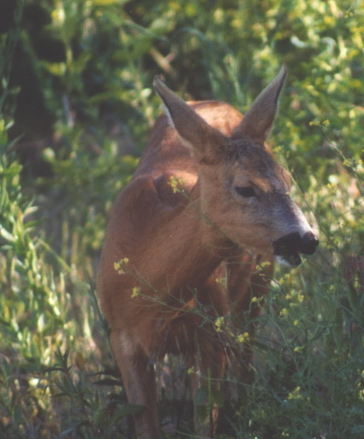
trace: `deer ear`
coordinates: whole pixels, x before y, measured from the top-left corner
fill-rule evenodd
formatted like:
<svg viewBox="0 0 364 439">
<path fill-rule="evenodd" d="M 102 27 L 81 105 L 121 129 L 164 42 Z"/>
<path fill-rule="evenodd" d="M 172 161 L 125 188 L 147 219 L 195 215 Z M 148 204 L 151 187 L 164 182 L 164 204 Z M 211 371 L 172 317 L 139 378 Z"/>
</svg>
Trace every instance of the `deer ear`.
<svg viewBox="0 0 364 439">
<path fill-rule="evenodd" d="M 286 68 L 282 67 L 275 79 L 263 90 L 255 100 L 249 110 L 244 116 L 242 121 L 234 132 L 233 137 L 239 137 L 242 135 L 247 135 L 252 138 L 264 142 L 270 133 L 275 117 L 277 111 L 278 99 L 287 74 Z"/>
<path fill-rule="evenodd" d="M 217 130 L 211 126 L 201 117 L 184 101 L 180 97 L 170 90 L 158 76 L 155 76 L 153 85 L 155 90 L 162 100 L 165 106 L 165 111 L 170 122 L 177 132 L 183 144 L 188 147 L 199 161 L 207 164 L 214 163 L 221 160 L 221 150 L 226 141 L 225 136 Z"/>
</svg>

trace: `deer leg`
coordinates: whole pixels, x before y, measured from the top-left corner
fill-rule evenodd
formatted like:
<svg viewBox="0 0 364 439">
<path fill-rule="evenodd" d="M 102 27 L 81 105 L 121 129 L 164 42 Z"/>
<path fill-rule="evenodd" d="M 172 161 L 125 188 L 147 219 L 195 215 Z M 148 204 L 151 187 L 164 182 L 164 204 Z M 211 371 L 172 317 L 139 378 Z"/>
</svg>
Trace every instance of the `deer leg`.
<svg viewBox="0 0 364 439">
<path fill-rule="evenodd" d="M 243 333 L 247 331 L 250 336 L 254 336 L 256 323 L 253 323 L 255 318 L 261 314 L 264 302 L 264 298 L 268 292 L 270 283 L 273 276 L 273 260 L 268 258 L 259 266 L 259 258 L 254 257 L 245 252 L 241 257 L 227 261 L 228 279 L 228 291 L 231 303 L 231 314 L 233 318 L 233 325 Z M 251 383 L 254 379 L 254 372 L 252 367 L 253 357 L 252 349 L 249 343 L 239 349 L 240 354 L 232 358 L 231 367 L 234 376 L 242 383 Z"/>
<path fill-rule="evenodd" d="M 223 398 L 222 396 L 223 392 L 221 378 L 224 376 L 226 364 L 226 354 L 222 347 L 216 346 L 211 339 L 200 340 L 199 353 L 200 358 L 196 362 L 196 368 L 200 371 L 199 375 L 196 373 L 192 375 L 191 386 L 194 399 L 194 411 L 195 433 L 202 437 L 215 437 L 219 413 L 219 406 L 221 406 Z"/>
<path fill-rule="evenodd" d="M 129 403 L 137 405 L 144 406 L 144 410 L 134 416 L 137 435 L 138 439 L 159 439 L 158 425 L 157 404 L 157 396 L 155 374 L 153 365 L 139 346 L 135 346 L 135 344 L 131 338 L 120 331 L 112 331 L 111 336 L 111 342 L 116 361 L 122 376 L 124 388 L 125 388 Z"/>
<path fill-rule="evenodd" d="M 225 373 L 227 354 L 223 341 L 217 332 L 215 326 L 212 322 L 219 316 L 227 314 L 228 310 L 224 292 L 221 284 L 216 282 L 217 275 L 215 273 L 198 289 L 198 302 L 207 312 L 211 320 L 211 323 L 204 322 L 205 317 L 201 316 L 195 323 L 194 340 L 194 351 L 196 356 L 194 360 L 195 372 L 190 378 L 192 392 L 194 403 L 194 413 L 195 433 L 202 437 L 215 437 L 219 412 L 219 407 L 222 403 L 222 386 L 221 379 Z M 196 320 L 196 313 L 193 314 Z"/>
</svg>

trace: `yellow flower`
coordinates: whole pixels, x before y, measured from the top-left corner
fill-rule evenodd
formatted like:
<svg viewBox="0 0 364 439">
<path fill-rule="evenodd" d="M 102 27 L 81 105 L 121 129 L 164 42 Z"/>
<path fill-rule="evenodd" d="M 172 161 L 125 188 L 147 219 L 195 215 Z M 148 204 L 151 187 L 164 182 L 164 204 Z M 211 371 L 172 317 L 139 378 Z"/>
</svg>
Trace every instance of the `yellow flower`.
<svg viewBox="0 0 364 439">
<path fill-rule="evenodd" d="M 139 287 L 135 287 L 132 289 L 132 293 L 131 298 L 133 298 L 137 297 L 140 293 L 140 289 Z"/>
</svg>

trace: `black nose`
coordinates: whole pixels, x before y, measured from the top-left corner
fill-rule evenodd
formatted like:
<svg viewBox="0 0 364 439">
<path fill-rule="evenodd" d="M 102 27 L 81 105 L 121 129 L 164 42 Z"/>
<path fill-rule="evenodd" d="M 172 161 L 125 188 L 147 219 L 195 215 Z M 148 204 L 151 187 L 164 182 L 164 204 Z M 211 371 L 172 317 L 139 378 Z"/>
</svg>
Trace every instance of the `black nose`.
<svg viewBox="0 0 364 439">
<path fill-rule="evenodd" d="M 319 243 L 319 241 L 315 235 L 311 232 L 307 232 L 302 238 L 297 232 L 282 237 L 277 240 L 273 244 L 274 250 L 274 254 L 283 256 L 288 255 L 292 255 L 297 253 L 301 253 L 305 254 L 310 255 L 314 253 Z"/>
<path fill-rule="evenodd" d="M 301 253 L 309 255 L 313 254 L 315 252 L 317 245 L 318 247 L 319 242 L 318 238 L 311 232 L 307 232 L 303 237 L 302 240 L 300 247 L 298 251 Z"/>
</svg>

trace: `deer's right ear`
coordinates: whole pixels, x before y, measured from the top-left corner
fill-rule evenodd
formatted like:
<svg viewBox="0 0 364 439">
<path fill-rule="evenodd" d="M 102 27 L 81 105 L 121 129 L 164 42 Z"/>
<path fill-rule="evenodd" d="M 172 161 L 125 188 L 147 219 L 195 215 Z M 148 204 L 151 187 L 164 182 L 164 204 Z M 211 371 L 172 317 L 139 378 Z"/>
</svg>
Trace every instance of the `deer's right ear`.
<svg viewBox="0 0 364 439">
<path fill-rule="evenodd" d="M 189 148 L 198 161 L 208 164 L 212 164 L 221 160 L 221 153 L 226 142 L 225 136 L 210 125 L 202 118 L 183 100 L 166 86 L 159 76 L 155 76 L 153 85 L 155 90 L 164 103 L 167 116 L 179 135 L 181 141 L 185 146 Z"/>
</svg>

